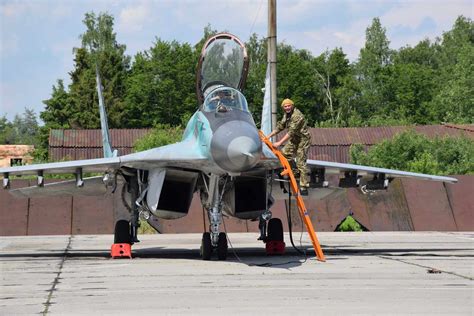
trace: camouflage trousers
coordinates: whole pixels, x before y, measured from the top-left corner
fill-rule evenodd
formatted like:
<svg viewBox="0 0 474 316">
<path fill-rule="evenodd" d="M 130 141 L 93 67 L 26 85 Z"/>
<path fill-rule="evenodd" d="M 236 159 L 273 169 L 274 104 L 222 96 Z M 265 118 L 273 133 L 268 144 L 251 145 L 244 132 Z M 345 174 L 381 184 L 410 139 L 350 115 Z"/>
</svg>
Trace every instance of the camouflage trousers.
<svg viewBox="0 0 474 316">
<path fill-rule="evenodd" d="M 285 157 L 288 160 L 296 158 L 296 163 L 297 173 L 299 173 L 300 183 L 300 187 L 309 187 L 309 175 L 308 177 L 309 170 L 306 163 L 308 150 L 310 146 L 310 139 L 301 139 L 295 142 L 289 140 L 284 146 L 281 151 L 281 152 Z"/>
</svg>

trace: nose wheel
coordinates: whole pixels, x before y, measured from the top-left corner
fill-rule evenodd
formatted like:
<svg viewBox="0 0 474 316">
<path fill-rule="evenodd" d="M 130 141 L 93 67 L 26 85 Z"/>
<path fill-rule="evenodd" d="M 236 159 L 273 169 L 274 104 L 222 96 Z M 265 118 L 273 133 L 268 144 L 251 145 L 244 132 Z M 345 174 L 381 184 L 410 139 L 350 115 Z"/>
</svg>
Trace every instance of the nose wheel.
<svg viewBox="0 0 474 316">
<path fill-rule="evenodd" d="M 203 260 L 210 260 L 211 258 L 212 253 L 213 249 L 211 241 L 210 233 L 208 232 L 204 232 L 206 233 L 203 233 L 200 252 Z"/>
<path fill-rule="evenodd" d="M 218 259 L 221 260 L 226 260 L 228 251 L 228 246 L 226 233 L 222 232 L 218 234 L 219 235 L 217 247 L 217 251 Z"/>
<path fill-rule="evenodd" d="M 200 252 L 201 256 L 203 260 L 211 260 L 212 254 L 215 249 L 219 260 L 226 260 L 228 251 L 228 246 L 226 233 L 219 233 L 217 245 L 212 245 L 211 234 L 208 232 L 204 232 L 202 238 Z"/>
</svg>

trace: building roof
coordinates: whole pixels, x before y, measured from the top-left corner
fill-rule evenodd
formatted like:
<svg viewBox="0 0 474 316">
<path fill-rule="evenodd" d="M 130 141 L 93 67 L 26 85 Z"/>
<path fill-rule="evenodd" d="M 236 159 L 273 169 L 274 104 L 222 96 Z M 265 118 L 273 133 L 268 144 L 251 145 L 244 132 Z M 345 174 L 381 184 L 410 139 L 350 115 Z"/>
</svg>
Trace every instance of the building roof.
<svg viewBox="0 0 474 316">
<path fill-rule="evenodd" d="M 49 158 L 54 161 L 67 160 L 92 159 L 103 157 L 102 137 L 100 129 L 51 129 L 49 139 Z M 110 137 L 112 148 L 117 149 L 120 155 L 124 155 L 132 153 L 134 142 L 148 133 L 152 130 L 150 129 L 110 129 Z"/>
<path fill-rule="evenodd" d="M 399 133 L 408 129 L 412 129 L 429 137 L 442 136 L 451 136 L 458 137 L 462 135 L 474 139 L 474 125 L 461 125 L 446 124 L 442 125 L 410 126 L 378 127 L 336 128 L 311 128 L 312 144 L 308 155 L 310 159 L 333 161 L 345 163 L 349 162 L 349 151 L 352 144 L 362 144 L 367 148 L 386 139 L 390 139 Z M 51 160 L 78 159 L 90 159 L 103 157 L 102 140 L 100 129 L 82 130 L 63 130 L 57 129 L 50 131 L 49 146 L 49 154 Z M 110 129 L 110 136 L 113 148 L 119 150 L 119 156 L 131 153 L 136 140 L 149 133 L 152 129 Z"/>
</svg>

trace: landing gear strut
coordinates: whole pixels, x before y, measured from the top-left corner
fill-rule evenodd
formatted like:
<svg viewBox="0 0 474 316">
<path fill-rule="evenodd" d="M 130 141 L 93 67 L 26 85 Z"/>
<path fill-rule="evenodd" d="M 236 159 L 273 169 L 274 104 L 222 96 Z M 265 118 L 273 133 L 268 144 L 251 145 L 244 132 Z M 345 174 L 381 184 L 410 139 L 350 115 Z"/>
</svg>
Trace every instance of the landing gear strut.
<svg viewBox="0 0 474 316">
<path fill-rule="evenodd" d="M 227 256 L 228 247 L 226 234 L 218 231 L 221 223 L 222 223 L 222 194 L 225 187 L 225 183 L 219 183 L 226 180 L 216 175 L 210 175 L 209 182 L 207 203 L 209 206 L 208 211 L 208 216 L 210 224 L 209 228 L 210 232 L 203 233 L 201 245 L 201 256 L 203 260 L 210 260 L 213 250 L 216 249 L 218 260 L 226 260 Z"/>
</svg>

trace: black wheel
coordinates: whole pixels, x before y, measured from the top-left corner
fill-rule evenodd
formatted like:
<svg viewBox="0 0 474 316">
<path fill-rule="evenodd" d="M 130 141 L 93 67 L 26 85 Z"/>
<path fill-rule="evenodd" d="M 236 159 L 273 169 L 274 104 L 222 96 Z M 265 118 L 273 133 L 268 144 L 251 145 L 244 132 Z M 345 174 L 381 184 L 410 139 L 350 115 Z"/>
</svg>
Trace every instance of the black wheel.
<svg viewBox="0 0 474 316">
<path fill-rule="evenodd" d="M 120 220 L 116 222 L 114 234 L 114 244 L 123 243 L 131 244 L 130 226 L 128 221 L 126 220 Z"/>
<path fill-rule="evenodd" d="M 226 260 L 228 251 L 228 245 L 227 240 L 226 233 L 220 232 L 222 233 L 219 233 L 217 249 L 218 260 Z"/>
<path fill-rule="evenodd" d="M 268 236 L 267 241 L 282 241 L 284 240 L 283 235 L 283 228 L 282 221 L 278 218 L 273 218 L 268 221 L 267 232 Z"/>
<path fill-rule="evenodd" d="M 201 256 L 203 260 L 209 260 L 211 259 L 212 251 L 212 246 L 210 234 L 209 232 L 208 232 L 203 233 L 203 234 L 201 246 Z"/>
</svg>

